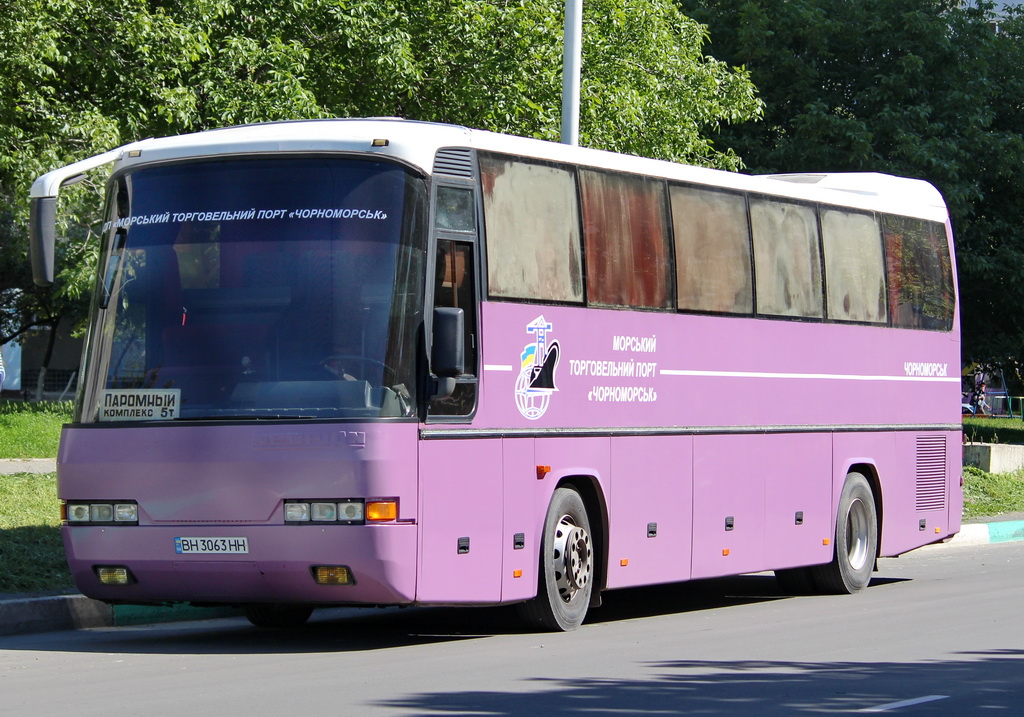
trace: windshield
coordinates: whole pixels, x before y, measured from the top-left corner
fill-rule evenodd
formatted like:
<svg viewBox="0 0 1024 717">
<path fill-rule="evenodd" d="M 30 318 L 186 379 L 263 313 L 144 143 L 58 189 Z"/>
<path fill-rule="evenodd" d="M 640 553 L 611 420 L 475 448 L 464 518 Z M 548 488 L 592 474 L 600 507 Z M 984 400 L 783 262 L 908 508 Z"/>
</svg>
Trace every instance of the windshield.
<svg viewBox="0 0 1024 717">
<path fill-rule="evenodd" d="M 421 318 L 424 251 L 417 216 L 423 204 L 423 182 L 393 163 L 342 158 L 290 157 L 212 161 L 147 167 L 115 178 L 110 194 L 87 353 L 80 421 L 290 417 L 380 417 L 413 415 L 416 337 Z"/>
</svg>

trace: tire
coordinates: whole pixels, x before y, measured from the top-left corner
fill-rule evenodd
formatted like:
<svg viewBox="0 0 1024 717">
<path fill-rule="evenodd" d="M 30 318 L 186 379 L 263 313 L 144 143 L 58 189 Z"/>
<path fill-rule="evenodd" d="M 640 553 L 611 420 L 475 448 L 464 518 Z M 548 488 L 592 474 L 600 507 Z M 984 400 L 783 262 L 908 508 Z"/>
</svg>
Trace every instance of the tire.
<svg viewBox="0 0 1024 717">
<path fill-rule="evenodd" d="M 249 622 L 255 626 L 263 628 L 294 628 L 299 627 L 306 623 L 313 611 L 312 607 L 297 605 L 269 604 L 250 604 L 245 606 L 245 615 Z"/>
<path fill-rule="evenodd" d="M 867 479 L 861 473 L 851 472 L 847 476 L 839 501 L 834 545 L 835 553 L 831 563 L 811 568 L 815 584 L 823 592 L 846 594 L 858 592 L 867 587 L 874 567 L 878 546 L 878 531 L 877 514 L 872 489 Z"/>
<path fill-rule="evenodd" d="M 589 519 L 582 498 L 576 490 L 562 487 L 556 490 L 547 511 L 541 543 L 537 597 L 520 606 L 520 613 L 530 625 L 552 631 L 567 631 L 576 629 L 584 620 L 591 600 L 594 574 L 594 553 Z"/>
</svg>

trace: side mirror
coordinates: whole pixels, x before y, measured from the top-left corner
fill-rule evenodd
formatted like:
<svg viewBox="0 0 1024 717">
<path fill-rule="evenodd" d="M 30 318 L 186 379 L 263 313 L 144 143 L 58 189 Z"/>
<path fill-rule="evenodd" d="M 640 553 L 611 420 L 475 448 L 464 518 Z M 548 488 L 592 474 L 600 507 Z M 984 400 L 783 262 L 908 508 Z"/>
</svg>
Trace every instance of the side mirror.
<svg viewBox="0 0 1024 717">
<path fill-rule="evenodd" d="M 54 279 L 54 257 L 55 237 L 56 197 L 32 197 L 30 207 L 30 249 L 34 283 L 42 287 L 52 286 Z"/>
<path fill-rule="evenodd" d="M 465 335 L 464 331 L 465 319 L 463 309 L 450 307 L 436 307 L 433 312 L 432 346 L 431 359 L 431 373 L 442 378 L 455 378 L 465 373 Z"/>
</svg>

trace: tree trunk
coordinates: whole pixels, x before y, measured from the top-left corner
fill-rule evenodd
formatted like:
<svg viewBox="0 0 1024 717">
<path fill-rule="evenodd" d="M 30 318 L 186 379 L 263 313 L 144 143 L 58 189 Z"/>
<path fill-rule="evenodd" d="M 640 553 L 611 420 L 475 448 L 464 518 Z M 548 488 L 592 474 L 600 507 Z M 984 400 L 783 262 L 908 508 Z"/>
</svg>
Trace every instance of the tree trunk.
<svg viewBox="0 0 1024 717">
<path fill-rule="evenodd" d="M 50 330 L 50 334 L 45 352 L 38 376 L 35 400 L 42 402 L 46 375 L 52 356 L 57 336 L 57 330 L 61 319 L 61 315 L 57 315 L 49 322 Z"/>
</svg>

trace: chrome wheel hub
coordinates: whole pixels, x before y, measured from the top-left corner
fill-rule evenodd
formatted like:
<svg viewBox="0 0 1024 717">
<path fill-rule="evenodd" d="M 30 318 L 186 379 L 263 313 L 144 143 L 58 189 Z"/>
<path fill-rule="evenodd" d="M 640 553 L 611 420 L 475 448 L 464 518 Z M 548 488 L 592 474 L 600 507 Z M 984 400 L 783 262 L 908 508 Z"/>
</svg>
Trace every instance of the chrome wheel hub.
<svg viewBox="0 0 1024 717">
<path fill-rule="evenodd" d="M 591 539 L 587 531 L 575 523 L 571 516 L 563 515 L 557 525 L 553 542 L 555 582 L 559 595 L 564 602 L 570 602 L 590 581 L 593 570 Z"/>
</svg>

